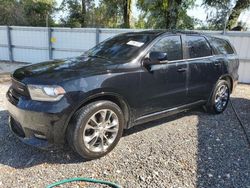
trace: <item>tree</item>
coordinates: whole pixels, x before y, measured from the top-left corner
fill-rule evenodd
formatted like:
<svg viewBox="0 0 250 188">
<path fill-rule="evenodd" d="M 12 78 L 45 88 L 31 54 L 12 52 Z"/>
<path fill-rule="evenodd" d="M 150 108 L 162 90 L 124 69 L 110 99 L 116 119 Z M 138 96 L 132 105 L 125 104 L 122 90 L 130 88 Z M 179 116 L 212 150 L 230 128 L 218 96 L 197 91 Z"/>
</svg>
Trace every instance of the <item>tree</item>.
<svg viewBox="0 0 250 188">
<path fill-rule="evenodd" d="M 87 23 L 86 25 L 86 0 L 81 0 L 82 4 L 81 9 L 81 21 L 82 27 L 86 27 Z"/>
<path fill-rule="evenodd" d="M 81 5 L 80 5 L 78 0 L 68 0 L 66 1 L 64 0 L 61 5 L 61 10 L 63 10 L 63 12 L 68 12 L 68 15 L 64 17 L 61 18 L 61 22 L 63 26 L 70 27 L 81 27 L 81 22 L 80 18 L 82 17 L 81 14 Z"/>
<path fill-rule="evenodd" d="M 204 0 L 204 2 L 203 4 L 206 8 L 208 13 L 207 15 L 208 29 L 215 30 L 223 30 L 224 27 L 227 20 L 227 18 L 231 8 L 231 0 Z"/>
<path fill-rule="evenodd" d="M 18 1 L 14 0 L 0 0 L 0 25 L 25 25 L 25 17 L 24 12 Z"/>
<path fill-rule="evenodd" d="M 61 4 L 60 9 L 61 10 L 68 13 L 68 15 L 61 18 L 61 23 L 62 21 L 63 26 L 76 27 L 86 27 L 90 25 L 90 23 L 91 11 L 92 11 L 94 7 L 94 3 L 93 0 L 63 0 Z"/>
<path fill-rule="evenodd" d="M 7 25 L 18 25 L 39 26 L 46 26 L 47 15 L 50 24 L 53 24 L 54 22 L 51 15 L 53 13 L 55 5 L 55 0 L 0 0 L 0 24 Z"/>
<path fill-rule="evenodd" d="M 235 5 L 232 10 L 228 20 L 227 27 L 228 29 L 232 29 L 235 25 L 236 27 L 237 22 L 239 17 L 242 12 L 250 7 L 250 0 L 237 0 L 236 4 Z"/>
<path fill-rule="evenodd" d="M 187 15 L 187 9 L 193 6 L 194 6 L 194 0 L 185 0 L 187 1 L 181 0 L 156 0 L 153 2 L 149 0 L 138 0 L 137 2 L 137 6 L 142 12 L 142 18 L 146 20 L 145 26 L 148 28 L 163 28 L 168 29 L 189 28 L 193 28 L 195 20 Z M 188 21 L 187 25 L 186 21 Z"/>
<path fill-rule="evenodd" d="M 51 16 L 55 9 L 55 4 L 56 4 L 55 0 L 20 0 L 20 4 L 23 8 L 23 9 L 25 16 L 26 24 L 30 26 L 46 26 L 46 22 L 48 19 L 49 25 L 53 25 L 54 23 L 52 16 Z"/>
<path fill-rule="evenodd" d="M 131 7 L 132 3 L 131 0 L 123 0 L 122 4 L 123 8 L 123 24 L 125 25 L 122 25 L 126 28 L 130 28 L 131 11 Z"/>
<path fill-rule="evenodd" d="M 131 12 L 132 0 L 102 0 L 101 3 L 105 8 L 106 6 L 106 12 L 104 12 L 105 15 L 107 19 L 115 21 L 116 23 L 111 24 L 113 25 L 117 25 L 117 27 L 130 28 Z M 115 19 L 113 18 L 116 17 Z"/>
<path fill-rule="evenodd" d="M 208 19 L 207 20 L 209 24 L 209 29 L 222 30 L 226 25 L 226 28 L 230 30 L 235 26 L 236 26 L 238 19 L 241 13 L 245 10 L 250 7 L 250 0 L 235 0 L 237 1 L 231 0 L 204 0 L 204 4 L 207 8 L 211 10 L 208 15 Z M 212 10 L 210 9 L 213 8 Z"/>
</svg>

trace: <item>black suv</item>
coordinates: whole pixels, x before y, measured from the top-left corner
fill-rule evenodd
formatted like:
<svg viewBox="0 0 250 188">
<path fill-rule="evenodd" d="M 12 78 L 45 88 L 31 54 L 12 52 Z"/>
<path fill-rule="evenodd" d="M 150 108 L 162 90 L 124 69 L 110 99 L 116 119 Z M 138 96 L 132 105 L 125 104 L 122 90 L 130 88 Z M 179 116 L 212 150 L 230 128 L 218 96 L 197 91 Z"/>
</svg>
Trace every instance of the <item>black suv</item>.
<svg viewBox="0 0 250 188">
<path fill-rule="evenodd" d="M 155 31 L 132 32 L 118 35 L 102 42 L 79 57 L 45 62 L 24 67 L 16 70 L 12 76 L 12 84 L 7 93 L 7 107 L 10 114 L 9 125 L 13 132 L 24 142 L 42 148 L 50 148 L 62 145 L 66 142 L 78 153 L 84 158 L 91 159 L 100 157 L 111 151 L 119 141 L 124 129 L 182 111 L 195 106 L 203 105 L 211 112 L 215 114 L 223 112 L 227 105 L 230 94 L 237 84 L 239 60 L 234 49 L 227 40 L 203 35 L 198 33 L 188 32 L 170 32 L 162 31 Z"/>
</svg>

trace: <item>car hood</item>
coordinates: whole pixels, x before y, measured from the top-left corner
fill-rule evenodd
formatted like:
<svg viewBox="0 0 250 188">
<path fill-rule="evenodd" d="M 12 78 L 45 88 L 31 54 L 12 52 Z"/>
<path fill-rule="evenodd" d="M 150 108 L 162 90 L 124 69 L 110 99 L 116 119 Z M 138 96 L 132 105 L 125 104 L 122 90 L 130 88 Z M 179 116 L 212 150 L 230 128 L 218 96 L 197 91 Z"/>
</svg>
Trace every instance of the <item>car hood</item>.
<svg viewBox="0 0 250 188">
<path fill-rule="evenodd" d="M 16 70 L 13 74 L 13 78 L 24 83 L 34 84 L 41 83 L 46 84 L 57 83 L 61 82 L 65 80 L 73 79 L 79 77 L 84 77 L 107 73 L 116 67 L 116 64 L 108 60 L 100 58 L 95 57 L 79 56 L 79 57 L 63 59 L 61 60 L 56 60 L 44 62 L 32 65 L 27 66 Z"/>
</svg>

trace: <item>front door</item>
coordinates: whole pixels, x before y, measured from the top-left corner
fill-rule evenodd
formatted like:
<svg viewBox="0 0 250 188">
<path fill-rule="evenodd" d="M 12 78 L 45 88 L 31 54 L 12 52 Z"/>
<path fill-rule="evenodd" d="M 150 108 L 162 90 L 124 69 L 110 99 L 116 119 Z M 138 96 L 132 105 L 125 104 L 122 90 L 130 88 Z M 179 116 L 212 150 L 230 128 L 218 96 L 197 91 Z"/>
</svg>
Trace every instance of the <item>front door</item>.
<svg viewBox="0 0 250 188">
<path fill-rule="evenodd" d="M 151 65 L 147 68 L 142 68 L 144 69 L 141 74 L 140 88 L 140 98 L 138 98 L 139 103 L 140 107 L 140 116 L 176 107 L 182 105 L 186 104 L 187 86 L 187 63 L 183 59 L 183 49 L 180 35 L 174 35 L 172 36 L 167 36 L 163 37 L 156 42 L 150 49 L 145 57 L 145 59 L 149 57 L 149 53 L 153 51 L 160 52 L 166 52 L 168 57 L 167 61 L 160 64 L 155 65 Z"/>
</svg>

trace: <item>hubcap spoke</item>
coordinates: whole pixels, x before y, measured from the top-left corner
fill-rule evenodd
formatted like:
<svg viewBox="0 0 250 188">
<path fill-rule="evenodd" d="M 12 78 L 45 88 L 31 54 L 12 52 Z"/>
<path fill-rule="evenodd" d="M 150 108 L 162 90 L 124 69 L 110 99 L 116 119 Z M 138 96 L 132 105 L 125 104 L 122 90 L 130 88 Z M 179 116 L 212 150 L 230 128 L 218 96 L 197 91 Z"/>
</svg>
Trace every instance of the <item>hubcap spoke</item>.
<svg viewBox="0 0 250 188">
<path fill-rule="evenodd" d="M 104 135 L 100 136 L 101 141 L 100 144 L 102 151 L 104 151 L 104 140 L 103 136 Z"/>
<path fill-rule="evenodd" d="M 109 109 L 102 109 L 93 114 L 87 122 L 87 123 L 84 129 L 83 138 L 84 143 L 87 148 L 93 152 L 104 152 L 108 149 L 110 145 L 112 145 L 116 138 L 119 130 L 119 122 L 118 117 L 115 113 L 115 112 Z"/>
<path fill-rule="evenodd" d="M 95 135 L 91 137 L 88 142 L 90 146 L 91 146 L 95 145 L 96 141 L 97 143 L 98 137 L 99 136 Z"/>
<path fill-rule="evenodd" d="M 101 122 L 105 122 L 106 121 L 107 111 L 108 110 L 103 110 L 101 113 L 102 120 L 101 121 Z"/>
<path fill-rule="evenodd" d="M 110 129 L 117 126 L 117 123 L 113 123 L 108 125 L 107 124 L 106 129 Z"/>
<path fill-rule="evenodd" d="M 97 123 L 95 115 L 94 117 L 93 115 L 90 119 L 91 123 L 92 122 L 97 126 L 100 124 L 98 123 Z"/>
<path fill-rule="evenodd" d="M 99 128 L 97 126 L 93 126 L 88 123 L 86 126 L 86 129 L 90 129 L 97 130 Z"/>
<path fill-rule="evenodd" d="M 111 118 L 113 114 L 114 113 L 110 111 L 109 115 L 108 116 L 107 121 L 109 121 L 110 123 L 111 119 Z"/>
<path fill-rule="evenodd" d="M 116 129 L 106 129 L 106 132 L 110 132 L 113 133 L 111 132 L 115 133 L 118 132 L 118 129 L 114 128 Z"/>
</svg>

